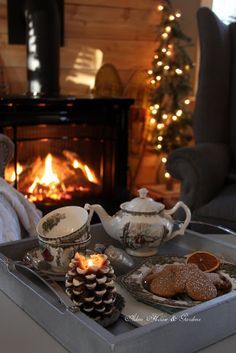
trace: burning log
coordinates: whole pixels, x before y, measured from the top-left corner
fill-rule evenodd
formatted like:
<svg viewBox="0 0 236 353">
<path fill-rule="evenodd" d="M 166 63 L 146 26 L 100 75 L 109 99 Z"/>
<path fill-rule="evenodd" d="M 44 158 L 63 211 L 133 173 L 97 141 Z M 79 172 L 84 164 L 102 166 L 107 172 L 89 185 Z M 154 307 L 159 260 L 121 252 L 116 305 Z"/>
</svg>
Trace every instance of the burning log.
<svg viewBox="0 0 236 353">
<path fill-rule="evenodd" d="M 76 153 L 64 149 L 62 157 L 54 156 L 49 153 L 44 159 L 39 156 L 33 160 L 29 160 L 27 164 L 21 165 L 17 168 L 18 182 L 19 190 L 23 192 L 30 201 L 35 202 L 39 202 L 47 200 L 68 200 L 72 198 L 72 193 L 90 192 L 92 190 L 98 191 L 101 185 L 94 172 L 88 165 L 82 163 Z M 11 183 L 15 174 L 13 165 L 7 167 L 6 178 Z"/>
</svg>

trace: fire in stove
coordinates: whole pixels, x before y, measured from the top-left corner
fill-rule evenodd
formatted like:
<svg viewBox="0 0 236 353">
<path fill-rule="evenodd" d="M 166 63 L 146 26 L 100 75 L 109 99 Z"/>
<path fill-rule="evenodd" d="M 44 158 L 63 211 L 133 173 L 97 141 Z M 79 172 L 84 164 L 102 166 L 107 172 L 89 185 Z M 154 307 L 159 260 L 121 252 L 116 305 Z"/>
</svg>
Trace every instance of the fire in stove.
<svg viewBox="0 0 236 353">
<path fill-rule="evenodd" d="M 77 153 L 67 150 L 63 150 L 62 155 L 58 156 L 48 153 L 45 158 L 39 157 L 39 156 L 29 163 L 21 163 L 17 162 L 16 172 L 13 164 L 7 165 L 5 172 L 5 178 L 9 183 L 14 184 L 16 177 L 18 189 L 32 202 L 36 202 L 62 200 L 69 200 L 77 194 L 86 193 L 99 191 L 101 185 L 101 181 L 97 176 L 93 169 L 81 161 Z"/>
</svg>

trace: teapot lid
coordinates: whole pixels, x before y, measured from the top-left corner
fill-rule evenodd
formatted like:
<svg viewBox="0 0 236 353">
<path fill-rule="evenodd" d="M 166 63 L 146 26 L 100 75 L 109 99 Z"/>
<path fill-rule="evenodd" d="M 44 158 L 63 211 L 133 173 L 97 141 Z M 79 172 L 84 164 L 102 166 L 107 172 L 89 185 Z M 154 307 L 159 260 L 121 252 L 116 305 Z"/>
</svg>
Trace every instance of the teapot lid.
<svg viewBox="0 0 236 353">
<path fill-rule="evenodd" d="M 153 213 L 153 212 L 157 213 L 164 209 L 165 208 L 164 204 L 154 201 L 151 197 L 147 197 L 148 191 L 146 188 L 142 188 L 138 190 L 139 195 L 140 196 L 135 198 L 130 201 L 122 203 L 120 206 L 122 210 L 130 212 L 149 213 Z"/>
</svg>

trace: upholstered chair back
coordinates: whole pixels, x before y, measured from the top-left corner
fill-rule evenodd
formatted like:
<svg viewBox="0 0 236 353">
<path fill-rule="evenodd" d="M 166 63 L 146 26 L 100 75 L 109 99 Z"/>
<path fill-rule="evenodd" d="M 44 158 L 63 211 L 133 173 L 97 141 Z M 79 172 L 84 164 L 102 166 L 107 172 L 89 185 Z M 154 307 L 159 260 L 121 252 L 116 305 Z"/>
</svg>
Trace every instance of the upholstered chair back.
<svg viewBox="0 0 236 353">
<path fill-rule="evenodd" d="M 198 90 L 196 100 L 196 104 L 193 118 L 194 132 L 196 143 L 229 143 L 230 121 L 230 97 L 231 79 L 232 67 L 231 69 L 232 57 L 231 38 L 230 34 L 231 30 L 231 26 L 226 25 L 218 19 L 218 18 L 209 8 L 203 7 L 198 10 L 197 17 L 199 33 L 201 57 L 199 72 Z M 234 80 L 234 87 L 236 91 L 236 80 Z M 235 113 L 235 125 L 236 123 L 236 109 L 234 109 Z M 236 136 L 236 128 L 235 130 L 235 138 Z"/>
<path fill-rule="evenodd" d="M 196 142 L 194 146 L 178 148 L 169 154 L 166 166 L 171 175 L 181 182 L 181 199 L 191 208 L 193 220 L 224 226 L 236 231 L 236 23 L 226 25 L 220 21 L 214 13 L 208 8 L 200 8 L 197 15 L 201 53 L 200 52 L 199 82 L 194 115 L 194 130 Z"/>
<path fill-rule="evenodd" d="M 229 129 L 230 137 L 230 149 L 233 161 L 232 166 L 235 172 L 236 168 L 236 24 L 235 22 L 230 24 L 229 29 L 230 27 L 231 52 L 231 56 L 230 77 L 231 82 L 230 91 L 230 125 Z"/>
</svg>

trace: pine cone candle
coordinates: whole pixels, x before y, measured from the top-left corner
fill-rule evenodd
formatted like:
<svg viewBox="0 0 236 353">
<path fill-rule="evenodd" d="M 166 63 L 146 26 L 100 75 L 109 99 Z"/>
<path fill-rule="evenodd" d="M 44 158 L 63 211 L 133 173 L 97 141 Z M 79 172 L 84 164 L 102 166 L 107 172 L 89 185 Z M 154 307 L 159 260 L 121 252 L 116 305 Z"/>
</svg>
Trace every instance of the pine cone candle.
<svg viewBox="0 0 236 353">
<path fill-rule="evenodd" d="M 83 255 L 77 252 L 69 265 L 69 270 L 66 275 L 66 279 L 65 284 L 66 288 L 66 292 L 72 300 L 74 304 L 80 307 L 80 310 L 96 320 L 100 320 L 105 318 L 111 316 L 115 308 L 116 294 L 116 290 L 114 286 L 114 277 L 115 279 L 114 271 L 110 264 L 110 263 L 105 254 L 95 254 Z"/>
</svg>

